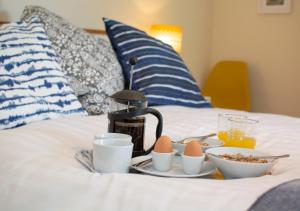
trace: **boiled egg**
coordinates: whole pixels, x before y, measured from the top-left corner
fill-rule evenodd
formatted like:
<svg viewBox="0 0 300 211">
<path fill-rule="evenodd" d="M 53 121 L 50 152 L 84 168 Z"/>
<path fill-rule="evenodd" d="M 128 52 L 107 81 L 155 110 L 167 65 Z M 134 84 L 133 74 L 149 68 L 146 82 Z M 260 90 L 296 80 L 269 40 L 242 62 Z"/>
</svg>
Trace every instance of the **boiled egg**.
<svg viewBox="0 0 300 211">
<path fill-rule="evenodd" d="M 203 155 L 202 148 L 201 149 L 201 144 L 197 141 L 191 141 L 187 143 L 185 147 L 184 154 L 184 155 L 189 156 L 196 157 L 200 156 L 199 157 Z"/>
<path fill-rule="evenodd" d="M 160 153 L 169 153 L 173 152 L 173 148 L 172 143 L 170 137 L 166 136 L 161 136 L 157 141 L 154 148 L 154 151 Z"/>
</svg>

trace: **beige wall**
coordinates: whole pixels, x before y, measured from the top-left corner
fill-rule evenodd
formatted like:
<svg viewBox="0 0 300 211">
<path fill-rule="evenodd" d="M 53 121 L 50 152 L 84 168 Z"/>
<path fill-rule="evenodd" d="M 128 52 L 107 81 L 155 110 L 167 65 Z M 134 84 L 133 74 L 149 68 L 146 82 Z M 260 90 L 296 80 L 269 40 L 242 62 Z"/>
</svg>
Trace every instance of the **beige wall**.
<svg viewBox="0 0 300 211">
<path fill-rule="evenodd" d="M 253 111 L 279 113 L 291 115 L 300 117 L 300 0 L 293 0 L 293 12 L 288 15 L 265 15 L 257 14 L 256 7 L 256 0 L 213 0 L 213 24 L 211 52 L 211 65 L 220 60 L 227 59 L 239 59 L 248 62 L 250 71 Z"/>
<path fill-rule="evenodd" d="M 41 5 L 55 12 L 81 27 L 96 28 L 104 28 L 101 20 L 103 16 L 114 18 L 148 31 L 151 24 L 156 23 L 173 24 L 182 26 L 184 31 L 182 55 L 199 84 L 203 84 L 209 70 L 217 61 L 225 59 L 239 59 L 248 62 L 250 70 L 253 111 L 279 113 L 291 115 L 300 117 L 300 70 L 300 0 L 293 0 L 293 13 L 289 15 L 258 15 L 256 9 L 256 0 L 133 0 L 0 0 L 0 19 L 14 20 L 18 19 L 25 5 Z"/>
<path fill-rule="evenodd" d="M 188 66 L 191 70 L 195 78 L 198 82 L 202 80 L 202 71 L 209 68 L 210 31 L 211 9 L 211 0 L 190 0 L 186 1 L 180 0 L 0 0 L 0 19 L 14 20 L 18 20 L 25 5 L 41 5 L 62 16 L 79 26 L 89 28 L 104 28 L 101 18 L 104 16 L 116 19 L 148 31 L 151 24 L 159 23 L 164 24 L 172 24 L 182 26 L 184 31 L 183 38 L 183 48 L 181 53 Z"/>
</svg>

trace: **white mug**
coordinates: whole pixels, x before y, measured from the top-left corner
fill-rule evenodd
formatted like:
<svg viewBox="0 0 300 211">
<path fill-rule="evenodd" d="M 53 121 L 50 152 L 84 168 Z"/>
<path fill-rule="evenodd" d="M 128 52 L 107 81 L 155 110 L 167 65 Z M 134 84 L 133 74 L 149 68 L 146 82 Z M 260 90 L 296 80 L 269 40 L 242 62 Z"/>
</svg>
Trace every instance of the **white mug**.
<svg viewBox="0 0 300 211">
<path fill-rule="evenodd" d="M 94 141 L 93 146 L 93 162 L 95 170 L 102 173 L 114 173 L 112 172 L 126 173 L 128 172 L 131 161 L 133 147 L 133 143 L 131 142 L 132 138 L 130 135 L 123 134 L 117 133 L 104 133 L 102 134 L 97 134 Z"/>
</svg>

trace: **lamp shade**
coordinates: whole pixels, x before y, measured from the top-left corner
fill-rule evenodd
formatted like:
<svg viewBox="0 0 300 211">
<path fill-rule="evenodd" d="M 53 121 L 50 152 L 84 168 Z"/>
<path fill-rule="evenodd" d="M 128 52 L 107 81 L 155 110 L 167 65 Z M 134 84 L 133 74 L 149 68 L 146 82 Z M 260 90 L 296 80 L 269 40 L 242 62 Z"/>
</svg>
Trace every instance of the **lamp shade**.
<svg viewBox="0 0 300 211">
<path fill-rule="evenodd" d="M 163 42 L 170 45 L 174 48 L 175 51 L 179 53 L 181 51 L 182 43 L 182 30 L 180 27 L 171 25 L 160 25 L 156 24 L 158 25 L 152 25 L 151 28 L 150 34 L 155 38 L 162 41 Z"/>
</svg>

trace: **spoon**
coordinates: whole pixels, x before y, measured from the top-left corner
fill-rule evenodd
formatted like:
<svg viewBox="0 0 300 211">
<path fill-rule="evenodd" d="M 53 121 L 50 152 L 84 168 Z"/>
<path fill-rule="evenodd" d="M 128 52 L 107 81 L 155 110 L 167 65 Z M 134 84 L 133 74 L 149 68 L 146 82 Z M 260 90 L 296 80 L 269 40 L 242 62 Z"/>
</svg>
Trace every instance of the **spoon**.
<svg viewBox="0 0 300 211">
<path fill-rule="evenodd" d="M 83 150 L 79 152 L 74 155 L 75 159 L 87 169 L 91 172 L 94 172 L 92 173 L 96 172 L 93 167 L 89 156 L 89 159 L 87 156 L 89 155 L 85 154 L 89 152 L 85 150 Z"/>
<path fill-rule="evenodd" d="M 142 167 L 146 165 L 151 162 L 152 162 L 152 158 L 151 158 L 144 160 L 133 165 L 131 166 L 138 167 Z"/>
<path fill-rule="evenodd" d="M 259 159 L 270 159 L 274 160 L 272 159 L 286 158 L 290 156 L 289 154 L 283 154 L 285 155 L 273 156 L 251 156 L 252 158 Z M 211 156 L 223 159 L 225 159 L 223 156 L 210 153 L 206 153 L 207 155 L 211 155 Z"/>
<path fill-rule="evenodd" d="M 202 141 L 210 137 L 212 137 L 216 135 L 216 133 L 209 133 L 211 134 L 200 136 L 188 137 L 176 142 L 173 143 L 176 143 L 185 144 L 191 141 L 192 140 L 188 141 L 188 139 L 196 139 L 196 141 Z"/>
</svg>

